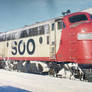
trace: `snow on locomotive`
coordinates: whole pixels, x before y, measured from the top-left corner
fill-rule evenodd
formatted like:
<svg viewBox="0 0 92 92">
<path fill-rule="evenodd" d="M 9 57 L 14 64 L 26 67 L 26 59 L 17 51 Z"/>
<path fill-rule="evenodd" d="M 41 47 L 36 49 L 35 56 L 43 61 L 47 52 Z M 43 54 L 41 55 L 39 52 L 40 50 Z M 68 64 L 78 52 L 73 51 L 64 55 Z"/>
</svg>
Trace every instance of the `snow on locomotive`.
<svg viewBox="0 0 92 92">
<path fill-rule="evenodd" d="M 70 71 L 70 75 L 74 75 L 81 73 L 89 73 L 92 71 L 88 72 L 90 67 L 91 69 L 92 67 L 92 23 L 92 15 L 88 13 L 84 12 L 79 12 L 70 14 L 67 15 L 62 17 L 56 18 L 46 21 L 42 22 L 38 22 L 38 23 L 18 29 L 3 33 L 0 34 L 0 60 L 2 61 L 6 61 L 3 63 L 1 63 L 1 67 L 7 68 L 5 67 L 7 67 L 10 69 L 22 71 L 27 72 L 34 72 L 36 73 L 41 72 L 39 73 L 45 72 L 49 72 L 49 74 L 56 73 L 58 73 L 61 69 L 63 72 L 62 77 L 64 73 L 65 74 L 66 74 L 64 71 Z M 80 69 L 79 67 L 80 65 Z M 77 73 L 76 71 L 77 69 Z"/>
</svg>

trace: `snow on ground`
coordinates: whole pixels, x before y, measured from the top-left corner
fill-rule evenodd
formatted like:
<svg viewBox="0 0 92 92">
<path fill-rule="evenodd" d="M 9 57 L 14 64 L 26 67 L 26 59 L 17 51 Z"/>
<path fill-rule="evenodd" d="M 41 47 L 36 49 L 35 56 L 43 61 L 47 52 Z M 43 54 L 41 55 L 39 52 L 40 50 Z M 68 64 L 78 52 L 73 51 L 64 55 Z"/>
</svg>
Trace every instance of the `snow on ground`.
<svg viewBox="0 0 92 92">
<path fill-rule="evenodd" d="M 0 92 L 92 92 L 92 83 L 85 82 L 76 80 L 63 79 L 46 76 L 33 74 L 22 73 L 16 72 L 6 71 L 1 69 L 0 72 Z"/>
</svg>

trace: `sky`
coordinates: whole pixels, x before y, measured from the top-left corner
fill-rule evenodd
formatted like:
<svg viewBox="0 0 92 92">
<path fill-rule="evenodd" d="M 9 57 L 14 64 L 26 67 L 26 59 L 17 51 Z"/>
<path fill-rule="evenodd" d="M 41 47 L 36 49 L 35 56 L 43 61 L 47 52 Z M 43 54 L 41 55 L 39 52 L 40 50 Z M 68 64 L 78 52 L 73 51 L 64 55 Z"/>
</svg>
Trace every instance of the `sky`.
<svg viewBox="0 0 92 92">
<path fill-rule="evenodd" d="M 11 30 L 23 27 L 25 25 L 29 25 L 33 24 L 37 22 L 39 22 L 50 19 L 55 17 L 62 16 L 62 12 L 68 10 L 66 9 L 70 9 L 72 11 L 70 12 L 75 12 L 79 11 L 83 9 L 92 8 L 92 0 L 0 0 L 0 32 L 2 32 L 11 31 Z"/>
</svg>

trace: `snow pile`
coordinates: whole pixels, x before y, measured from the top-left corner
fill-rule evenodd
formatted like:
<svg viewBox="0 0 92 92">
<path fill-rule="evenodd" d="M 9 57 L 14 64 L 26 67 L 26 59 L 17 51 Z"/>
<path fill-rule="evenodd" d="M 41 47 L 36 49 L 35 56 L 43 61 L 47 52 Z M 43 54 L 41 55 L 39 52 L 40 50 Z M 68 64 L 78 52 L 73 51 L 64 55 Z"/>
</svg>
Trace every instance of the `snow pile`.
<svg viewBox="0 0 92 92">
<path fill-rule="evenodd" d="M 73 63 L 68 63 L 70 64 L 64 64 L 63 68 L 59 71 L 57 75 L 58 75 L 58 77 L 71 79 L 75 80 L 76 79 L 76 75 L 75 77 L 76 74 L 79 78 L 80 79 L 82 79 L 83 81 L 83 73 L 81 69 L 79 68 L 77 64 Z M 79 74 L 81 75 L 78 75 Z M 80 77 L 81 77 L 82 78 L 80 78 Z"/>
<path fill-rule="evenodd" d="M 67 70 L 65 70 L 64 68 L 60 70 L 58 74 L 59 76 L 60 74 L 62 78 L 74 79 L 74 77 L 73 77 L 71 72 Z"/>
</svg>

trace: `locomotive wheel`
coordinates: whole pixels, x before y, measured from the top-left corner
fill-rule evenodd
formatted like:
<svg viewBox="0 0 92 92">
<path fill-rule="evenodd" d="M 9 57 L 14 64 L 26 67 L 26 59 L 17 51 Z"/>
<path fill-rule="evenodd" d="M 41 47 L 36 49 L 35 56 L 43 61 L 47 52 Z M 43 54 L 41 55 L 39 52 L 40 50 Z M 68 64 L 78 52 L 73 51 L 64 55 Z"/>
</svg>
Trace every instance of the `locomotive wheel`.
<svg viewBox="0 0 92 92">
<path fill-rule="evenodd" d="M 41 64 L 38 64 L 38 72 L 41 74 L 43 72 L 43 68 Z"/>
<path fill-rule="evenodd" d="M 47 73 L 51 76 L 55 76 L 56 73 L 55 72 L 53 68 L 50 68 L 49 72 Z"/>
</svg>

